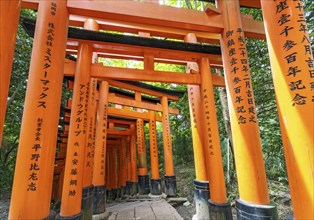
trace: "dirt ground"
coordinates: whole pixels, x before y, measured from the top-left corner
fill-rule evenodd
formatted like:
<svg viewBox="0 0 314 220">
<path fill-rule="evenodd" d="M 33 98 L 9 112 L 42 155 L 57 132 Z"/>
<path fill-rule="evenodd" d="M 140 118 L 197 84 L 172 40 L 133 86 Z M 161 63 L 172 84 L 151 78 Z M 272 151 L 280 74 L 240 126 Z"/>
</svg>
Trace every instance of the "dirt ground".
<svg viewBox="0 0 314 220">
<path fill-rule="evenodd" d="M 196 213 L 195 208 L 195 204 L 193 200 L 193 193 L 194 187 L 193 182 L 194 176 L 194 167 L 185 166 L 183 167 L 176 167 L 176 179 L 181 181 L 177 181 L 178 196 L 182 197 L 186 197 L 191 204 L 188 206 L 180 205 L 175 207 L 179 214 L 186 220 L 190 220 L 195 213 Z M 291 201 L 290 193 L 288 186 L 285 186 L 281 183 L 273 181 L 269 183 L 269 190 L 271 202 L 277 206 L 277 208 L 279 219 L 287 219 L 288 216 L 292 216 Z M 235 202 L 231 200 L 231 205 L 232 209 L 233 219 L 236 220 L 236 215 Z"/>
<path fill-rule="evenodd" d="M 8 212 L 10 201 L 10 193 L 3 193 L 2 195 L 1 193 L 0 200 L 0 219 L 3 220 L 8 219 Z"/>
</svg>

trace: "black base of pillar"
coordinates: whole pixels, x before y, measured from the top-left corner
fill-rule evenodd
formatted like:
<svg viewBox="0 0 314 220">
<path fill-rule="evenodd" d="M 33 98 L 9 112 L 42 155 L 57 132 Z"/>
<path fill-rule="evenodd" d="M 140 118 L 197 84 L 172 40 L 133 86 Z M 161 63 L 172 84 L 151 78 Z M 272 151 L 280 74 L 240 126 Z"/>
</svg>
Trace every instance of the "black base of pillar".
<svg viewBox="0 0 314 220">
<path fill-rule="evenodd" d="M 128 195 L 130 195 L 130 190 L 131 182 L 126 182 L 125 194 Z"/>
<path fill-rule="evenodd" d="M 176 177 L 174 176 L 165 176 L 165 194 L 169 197 L 175 197 L 177 192 L 176 183 Z"/>
<path fill-rule="evenodd" d="M 209 216 L 211 220 L 231 220 L 233 219 L 232 214 L 231 207 L 229 203 L 220 204 L 212 202 L 211 200 L 208 201 L 209 209 Z"/>
<path fill-rule="evenodd" d="M 91 219 L 93 214 L 93 200 L 94 188 L 92 184 L 91 186 L 85 187 L 83 187 L 82 194 L 82 201 L 81 208 L 83 212 L 83 218 L 86 219 Z"/>
<path fill-rule="evenodd" d="M 83 214 L 81 211 L 79 214 L 72 216 L 60 216 L 60 214 L 57 215 L 55 219 L 58 220 L 84 220 L 83 215 Z"/>
<path fill-rule="evenodd" d="M 140 195 L 146 195 L 150 193 L 149 178 L 149 176 L 147 175 L 142 175 L 144 176 L 139 175 L 138 178 L 138 191 Z"/>
<path fill-rule="evenodd" d="M 93 215 L 104 213 L 106 210 L 106 186 L 95 186 L 94 188 L 93 205 Z"/>
<path fill-rule="evenodd" d="M 194 199 L 196 206 L 196 214 L 195 218 L 197 219 L 204 220 L 208 219 L 209 220 L 209 212 L 208 201 L 210 197 L 209 190 L 209 185 L 208 181 L 206 181 L 194 180 Z"/>
<path fill-rule="evenodd" d="M 54 220 L 57 214 L 56 211 L 52 210 L 51 209 L 49 215 L 45 218 L 42 220 Z"/>
<path fill-rule="evenodd" d="M 151 179 L 151 194 L 154 195 L 160 195 L 162 194 L 161 185 L 161 180 L 160 178 L 158 179 Z"/>
<path fill-rule="evenodd" d="M 121 198 L 121 188 L 117 188 L 116 193 L 117 191 L 117 198 Z"/>
<path fill-rule="evenodd" d="M 138 182 L 130 182 L 130 195 L 133 195 L 131 196 L 136 195 L 137 195 L 138 191 Z"/>
<path fill-rule="evenodd" d="M 121 199 L 122 198 L 125 196 L 126 192 L 126 186 L 121 186 L 120 190 L 121 188 L 121 193 L 120 191 L 121 195 Z"/>
<path fill-rule="evenodd" d="M 258 205 L 246 202 L 240 199 L 237 199 L 236 201 L 237 219 L 240 220 L 248 220 L 252 219 L 261 220 L 277 220 L 278 218 L 277 210 L 276 206 L 272 205 Z"/>
<path fill-rule="evenodd" d="M 110 189 L 112 190 L 108 190 L 108 200 L 110 200 L 114 201 L 117 197 L 117 189 Z"/>
</svg>

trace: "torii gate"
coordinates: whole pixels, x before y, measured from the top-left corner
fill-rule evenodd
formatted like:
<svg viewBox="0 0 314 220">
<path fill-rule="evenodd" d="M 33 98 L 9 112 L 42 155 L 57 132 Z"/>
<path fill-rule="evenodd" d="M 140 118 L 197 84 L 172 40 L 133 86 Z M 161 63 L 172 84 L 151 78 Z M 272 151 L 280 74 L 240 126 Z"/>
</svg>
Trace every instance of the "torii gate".
<svg viewBox="0 0 314 220">
<path fill-rule="evenodd" d="M 107 23 L 99 23 L 107 28 L 138 33 L 139 29 L 163 36 L 169 36 L 181 39 L 189 33 L 194 33 L 200 42 L 220 42 L 229 97 L 229 106 L 234 143 L 240 198 L 237 202 L 238 217 L 243 219 L 245 214 L 250 217 L 260 210 L 272 210 L 268 215 L 275 216 L 274 207 L 270 205 L 257 124 L 255 114 L 255 108 L 244 37 L 264 37 L 263 23 L 254 21 L 240 14 L 240 4 L 258 8 L 260 1 L 217 1 L 216 8 L 209 6 L 205 12 L 173 8 L 149 3 L 129 2 L 127 8 L 123 2 L 97 1 L 82 2 L 76 1 L 33 1 L 23 1 L 22 7 L 38 8 L 37 26 L 36 30 L 21 133 L 10 212 L 10 218 L 19 218 L 19 212 L 26 218 L 46 218 L 49 214 L 49 191 L 52 180 L 53 158 L 56 140 L 64 56 L 66 49 L 66 35 L 69 18 L 71 24 L 82 25 L 82 19 L 70 17 L 68 14 L 105 19 Z M 313 58 L 301 0 L 261 1 L 264 15 L 268 44 L 270 52 L 282 132 L 295 218 L 313 218 L 313 213 L 313 160 L 313 103 L 311 91 L 313 75 Z M 5 73 L 0 75 L 5 86 L 1 86 L 1 130 L 3 126 L 5 103 L 12 60 L 14 41 L 6 40 L 15 38 L 19 10 L 21 1 L 1 1 L 1 27 L 9 27 L 1 41 L 1 50 L 8 53 L 8 61 L 2 61 Z M 90 72 L 91 57 L 87 55 L 92 50 L 84 41 L 80 41 L 78 67 L 75 75 L 80 78 L 80 72 L 86 70 Z M 165 55 L 178 58 L 178 54 L 184 54 L 181 60 L 194 62 L 202 59 L 204 55 L 192 57 L 179 52 Z M 191 84 L 201 84 L 196 77 L 184 77 L 184 82 Z M 44 190 L 36 184 L 44 180 L 47 182 L 48 190 Z M 79 210 L 73 210 L 66 216 L 79 217 Z M 29 203 L 29 207 L 22 210 L 18 200 Z M 247 102 L 250 108 L 241 110 L 241 102 Z M 31 161 L 20 158 L 39 154 Z M 89 79 L 82 75 L 81 83 L 86 85 Z M 176 81 L 179 75 L 174 74 L 169 79 Z M 142 71 L 134 71 L 146 80 Z M 92 67 L 96 72 L 94 76 L 99 73 L 98 67 Z M 47 54 L 48 50 L 49 62 L 43 59 Z M 238 91 L 238 85 L 247 89 Z M 283 44 L 272 43 L 277 40 Z M 125 79 L 130 76 L 118 76 Z M 33 207 L 39 212 L 33 213 Z M 305 189 L 300 194 L 298 189 Z M 85 24 L 87 29 L 93 28 Z M 158 50 L 152 56 L 158 55 Z M 41 132 L 34 133 L 35 129 Z M 108 25 L 112 20 L 114 24 Z M 13 19 L 3 20 L 8 17 Z M 235 79 L 239 84 L 235 85 Z M 244 155 L 245 159 L 239 159 Z M 42 178 L 46 172 L 46 178 Z M 267 218 L 261 214 L 261 218 Z M 135 51 L 129 53 L 134 55 Z M 54 34 L 54 38 L 49 32 Z M 168 74 L 163 74 L 160 78 Z"/>
<path fill-rule="evenodd" d="M 97 95 L 101 101 L 103 96 L 108 97 L 108 103 L 123 104 L 130 107 L 141 107 L 150 110 L 150 113 L 138 112 L 108 107 L 107 112 L 109 115 L 137 119 L 137 125 L 136 127 L 138 135 L 138 145 L 139 167 L 147 167 L 146 156 L 143 144 L 144 144 L 144 139 L 143 120 L 149 120 L 150 124 L 151 142 L 151 158 L 154 158 L 151 162 L 152 166 L 152 195 L 161 194 L 161 184 L 159 176 L 158 155 L 158 151 L 156 151 L 156 133 L 154 121 L 162 121 L 162 117 L 155 115 L 154 111 L 164 112 L 165 111 L 161 105 L 157 103 L 158 104 L 147 103 L 147 101 L 152 102 L 156 102 L 156 99 L 148 98 L 144 98 L 144 102 L 136 101 L 136 98 L 140 96 L 140 92 L 151 95 L 168 98 L 172 100 L 177 100 L 180 98 L 175 95 L 171 95 L 170 93 L 180 94 L 181 97 L 183 94 L 175 91 L 171 91 L 163 89 L 163 91 L 158 91 L 159 89 L 145 84 L 137 83 L 133 85 L 135 83 L 125 83 L 107 80 L 112 84 L 117 85 L 125 89 L 135 90 L 135 101 L 131 99 L 132 95 L 129 93 L 122 90 L 113 89 L 109 89 L 109 94 L 103 94 L 100 89 L 100 93 L 94 92 L 97 100 Z M 147 174 L 147 168 L 146 169 L 146 173 L 139 172 L 138 180 L 139 183 L 138 188 L 140 194 L 146 194 L 150 191 L 149 186 L 149 178 Z M 105 132 L 109 135 L 126 135 L 123 131 L 117 130 L 113 130 L 113 124 Z M 166 188 L 166 193 L 170 193 L 175 194 L 176 189 L 175 182 L 171 183 L 175 185 L 167 184 L 170 186 L 170 190 Z M 169 114 L 177 114 L 179 113 L 177 109 L 168 108 Z M 69 89 L 73 89 L 73 82 L 68 80 L 67 84 Z M 66 109 L 70 109 L 72 105 L 72 101 L 68 100 Z M 85 196 L 86 192 L 83 196 L 83 200 L 85 200 L 91 196 Z M 85 188 L 89 191 L 88 183 Z M 83 204 L 90 204 L 90 202 L 83 202 Z M 68 134 L 68 128 L 64 131 Z M 84 214 L 85 212 L 85 205 L 81 208 L 84 208 Z M 132 183 L 137 183 L 137 181 L 132 181 Z M 131 190 L 136 188 L 131 186 Z M 131 194 L 136 193 L 132 190 Z M 169 135 L 169 132 L 164 132 L 168 135 Z M 172 154 L 172 152 L 168 152 L 168 154 Z M 89 158 L 85 158 L 86 162 Z M 148 86 L 151 89 L 147 89 Z M 114 196 L 117 193 L 113 193 Z M 126 123 L 122 121 L 121 123 Z M 98 203 L 94 205 L 99 205 Z"/>
</svg>

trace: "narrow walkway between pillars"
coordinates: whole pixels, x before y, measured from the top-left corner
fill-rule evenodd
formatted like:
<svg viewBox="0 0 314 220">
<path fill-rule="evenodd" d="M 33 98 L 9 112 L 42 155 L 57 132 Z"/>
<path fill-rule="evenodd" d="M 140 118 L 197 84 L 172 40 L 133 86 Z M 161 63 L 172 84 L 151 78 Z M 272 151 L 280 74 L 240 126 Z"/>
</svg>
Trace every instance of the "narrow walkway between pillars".
<svg viewBox="0 0 314 220">
<path fill-rule="evenodd" d="M 140 219 L 151 220 L 184 220 L 178 213 L 175 208 L 171 206 L 168 202 L 163 199 L 153 200 L 135 199 L 133 200 L 127 200 L 116 203 L 108 204 L 107 212 L 110 213 L 108 218 L 105 219 L 112 220 L 136 220 Z"/>
</svg>

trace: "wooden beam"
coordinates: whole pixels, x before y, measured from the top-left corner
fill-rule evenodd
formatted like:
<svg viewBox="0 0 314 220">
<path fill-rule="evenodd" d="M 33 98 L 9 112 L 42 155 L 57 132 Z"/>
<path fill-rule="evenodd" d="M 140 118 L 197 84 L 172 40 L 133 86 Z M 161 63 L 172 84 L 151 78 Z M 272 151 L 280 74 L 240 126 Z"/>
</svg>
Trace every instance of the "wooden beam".
<svg viewBox="0 0 314 220">
<path fill-rule="evenodd" d="M 200 84 L 200 77 L 196 75 L 191 75 L 183 73 L 175 72 L 158 71 L 150 70 L 130 69 L 126 68 L 108 67 L 101 65 L 92 65 L 91 70 L 92 68 L 92 77 L 96 78 L 101 79 L 109 78 L 119 80 L 141 81 L 156 82 L 172 83 L 183 84 Z"/>
<path fill-rule="evenodd" d="M 100 25 L 100 29 L 138 34 L 139 31 L 150 32 L 152 36 L 156 36 L 179 39 L 183 39 L 186 34 L 192 32 L 196 34 L 199 42 L 218 43 L 217 33 L 221 33 L 223 27 L 221 15 L 217 14 L 208 15 L 204 12 L 160 5 L 156 4 L 150 4 L 134 1 L 126 3 L 123 1 L 81 1 L 72 0 L 68 1 L 69 13 L 76 16 L 70 16 L 70 25 L 82 27 L 86 18 L 95 18 Z M 256 38 L 260 38 L 265 39 L 265 33 L 262 21 L 258 21 L 256 27 L 252 28 L 255 25 L 243 22 L 243 28 L 246 36 Z M 37 9 L 39 0 L 22 0 L 22 8 Z M 260 8 L 260 0 L 240 0 L 240 4 L 247 7 Z"/>
<path fill-rule="evenodd" d="M 119 109 L 112 107 L 108 107 L 108 114 L 112 116 L 116 116 L 121 117 L 133 119 L 142 119 L 148 121 L 150 120 L 148 112 L 139 112 L 123 109 Z M 156 121 L 162 121 L 162 119 L 160 115 L 156 114 Z"/>
<path fill-rule="evenodd" d="M 98 52 L 98 57 L 100 57 L 110 59 L 133 60 L 131 61 L 143 61 L 143 57 L 142 56 L 138 56 L 119 54 L 114 54 L 108 53 Z M 175 60 L 159 58 L 155 58 L 155 63 L 173 64 L 176 65 L 186 65 L 186 61 L 179 60 Z M 217 68 L 221 69 L 223 66 L 220 60 L 217 59 L 215 63 L 211 63 L 211 67 L 213 68 Z M 68 54 L 75 55 L 77 54 L 77 50 L 67 49 L 66 52 Z"/>
<path fill-rule="evenodd" d="M 260 0 L 239 0 L 240 6 L 252 8 L 261 8 L 261 4 Z M 215 0 L 203 0 L 207 2 L 215 3 Z"/>
<path fill-rule="evenodd" d="M 112 135 L 107 135 L 107 140 L 111 138 L 120 139 L 124 137 L 120 135 L 116 135 L 110 134 Z M 110 146 L 112 146 L 111 144 Z"/>
<path fill-rule="evenodd" d="M 240 0 L 240 5 L 245 7 L 256 8 L 261 8 L 261 4 L 260 0 Z"/>
<path fill-rule="evenodd" d="M 117 140 L 107 140 L 107 144 L 110 145 L 118 145 L 122 143 L 121 139 Z"/>
<path fill-rule="evenodd" d="M 109 19 L 96 19 L 97 23 L 98 23 L 101 30 L 107 30 L 120 32 L 127 33 L 137 34 L 140 32 L 150 32 L 151 36 L 162 37 L 166 38 L 179 39 L 183 40 L 185 35 L 191 32 L 190 30 L 180 28 L 172 27 L 167 27 L 159 25 L 146 24 L 127 21 L 121 21 Z M 201 31 L 193 31 L 193 32 L 197 37 L 199 42 L 214 44 L 219 44 L 219 33 L 213 33 Z M 83 27 L 85 21 L 87 17 L 76 15 L 70 15 L 70 25 L 72 26 Z"/>
<path fill-rule="evenodd" d="M 91 69 L 91 77 L 97 78 L 100 80 L 106 80 L 110 79 L 121 80 L 140 81 L 159 82 L 171 83 L 184 84 L 200 84 L 200 78 L 199 74 L 189 74 L 174 72 L 170 72 L 149 70 L 133 69 L 127 68 L 107 67 L 100 64 L 92 64 Z M 65 62 L 64 69 L 64 76 L 70 76 L 74 77 L 75 69 L 75 64 Z M 213 76 L 213 85 L 221 87 L 225 86 L 224 80 L 222 76 L 214 75 Z"/>
<path fill-rule="evenodd" d="M 156 4 L 150 4 L 134 1 L 128 1 L 127 3 L 123 1 L 84 1 L 68 0 L 67 4 L 70 14 L 76 15 L 80 15 L 93 18 L 114 19 L 112 20 L 127 21 L 148 24 L 159 25 L 169 27 L 173 27 L 198 31 L 204 31 L 216 33 L 220 33 L 223 28 L 222 17 L 218 15 L 214 16 L 207 16 L 204 12 L 187 9 L 172 7 Z"/>
<path fill-rule="evenodd" d="M 192 62 L 196 62 L 203 57 L 208 58 L 211 64 L 215 64 L 220 65 L 222 64 L 222 60 L 221 55 L 213 54 L 209 54 L 193 52 L 165 49 L 148 47 L 131 45 L 114 43 L 102 42 L 96 42 L 85 40 L 72 39 L 68 39 L 67 45 L 67 49 L 73 51 L 77 51 L 79 43 L 85 43 L 93 45 L 93 51 L 99 53 L 106 53 L 118 55 L 137 56 L 144 57 L 144 54 L 149 54 L 153 55 L 155 59 L 162 59 L 178 61 Z"/>
<path fill-rule="evenodd" d="M 108 122 L 110 123 L 119 124 L 126 125 L 130 126 L 132 124 L 136 124 L 136 122 L 128 121 L 129 120 L 114 119 L 108 118 Z"/>
<path fill-rule="evenodd" d="M 161 104 L 154 104 L 142 102 L 136 101 L 131 99 L 123 98 L 115 96 L 115 94 L 111 94 L 110 93 L 108 102 L 115 103 L 113 104 L 118 104 L 126 106 L 134 107 L 142 109 L 157 111 L 162 112 L 162 108 Z M 169 113 L 172 114 L 178 115 L 179 113 L 179 109 L 169 108 Z"/>
<path fill-rule="evenodd" d="M 220 10 L 214 6 L 210 4 L 207 4 L 204 11 L 209 15 L 217 14 L 221 14 L 221 10 Z M 200 42 L 199 40 L 198 38 L 198 42 Z"/>
<path fill-rule="evenodd" d="M 110 85 L 113 86 L 120 88 L 126 89 L 129 90 L 136 92 L 138 92 L 152 96 L 154 96 L 160 98 L 163 96 L 165 96 L 170 100 L 178 101 L 179 99 L 179 97 L 172 95 L 167 94 L 155 91 L 129 84 L 113 80 L 107 80 Z"/>
<path fill-rule="evenodd" d="M 138 119 L 149 120 L 149 116 L 147 112 L 139 112 L 123 109 L 119 109 L 112 107 L 108 107 L 108 115 L 122 117 L 134 119 Z"/>
<path fill-rule="evenodd" d="M 115 122 L 114 127 L 119 128 L 124 128 L 129 129 L 130 127 L 130 125 L 122 124 L 116 123 Z"/>
<path fill-rule="evenodd" d="M 149 70 L 131 69 L 127 68 L 109 67 L 104 66 L 101 64 L 91 64 L 91 77 L 96 78 L 100 80 L 112 79 L 119 80 L 142 81 L 157 82 L 174 83 L 181 84 L 200 84 L 200 77 L 196 74 L 193 75 L 189 74 L 174 72 L 157 71 Z M 64 76 L 74 76 L 75 64 L 69 63 L 65 63 L 64 72 Z"/>
<path fill-rule="evenodd" d="M 107 129 L 107 134 L 112 135 L 116 135 L 127 136 L 131 135 L 131 133 L 129 129 L 125 130 L 119 130 L 111 129 Z"/>
<path fill-rule="evenodd" d="M 264 27 L 264 23 L 260 21 L 254 20 L 252 16 L 250 15 L 241 15 L 244 32 L 245 37 L 254 38 L 256 38 L 266 40 L 265 30 Z"/>
<path fill-rule="evenodd" d="M 219 87 L 223 87 L 227 86 L 225 84 L 225 80 L 223 76 L 220 76 L 216 73 L 212 73 L 212 76 L 213 86 Z M 212 65 L 211 66 L 212 68 Z"/>
</svg>

